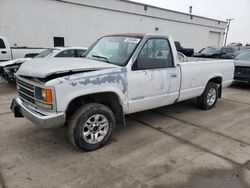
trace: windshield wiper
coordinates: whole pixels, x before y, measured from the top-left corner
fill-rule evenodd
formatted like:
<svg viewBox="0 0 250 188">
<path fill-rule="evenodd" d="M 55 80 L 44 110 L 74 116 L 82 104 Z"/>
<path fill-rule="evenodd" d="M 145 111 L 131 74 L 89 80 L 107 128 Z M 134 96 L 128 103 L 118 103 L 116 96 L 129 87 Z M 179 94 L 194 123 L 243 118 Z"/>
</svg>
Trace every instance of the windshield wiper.
<svg viewBox="0 0 250 188">
<path fill-rule="evenodd" d="M 96 55 L 92 55 L 92 57 L 104 59 L 107 63 L 111 63 L 108 59 L 108 57 Z"/>
</svg>

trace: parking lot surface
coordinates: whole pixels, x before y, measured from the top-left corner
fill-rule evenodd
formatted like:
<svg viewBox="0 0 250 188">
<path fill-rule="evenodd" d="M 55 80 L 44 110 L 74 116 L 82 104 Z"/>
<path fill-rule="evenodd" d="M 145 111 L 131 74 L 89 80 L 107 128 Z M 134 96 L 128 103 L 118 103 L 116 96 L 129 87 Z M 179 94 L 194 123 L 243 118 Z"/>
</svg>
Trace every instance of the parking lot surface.
<svg viewBox="0 0 250 188">
<path fill-rule="evenodd" d="M 16 93 L 15 86 L 0 81 L 0 187 L 58 187 L 62 188 L 73 187 L 91 188 L 96 187 L 123 187 L 188 188 L 241 188 L 250 187 L 250 86 L 243 84 L 236 84 L 224 90 L 223 97 L 217 104 L 215 108 L 209 111 L 205 111 L 198 109 L 194 99 L 177 104 L 130 115 L 126 117 L 127 127 L 118 127 L 108 145 L 98 150 L 91 152 L 84 152 L 74 148 L 67 140 L 67 127 L 50 130 L 41 129 L 26 119 L 15 119 L 9 109 L 11 101 Z"/>
</svg>

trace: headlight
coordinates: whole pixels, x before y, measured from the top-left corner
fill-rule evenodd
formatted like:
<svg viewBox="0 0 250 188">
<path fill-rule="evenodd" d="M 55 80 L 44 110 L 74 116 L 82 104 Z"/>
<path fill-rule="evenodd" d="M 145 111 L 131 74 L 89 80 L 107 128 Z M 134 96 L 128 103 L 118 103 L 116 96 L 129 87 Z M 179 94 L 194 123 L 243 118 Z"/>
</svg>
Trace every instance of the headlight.
<svg viewBox="0 0 250 188">
<path fill-rule="evenodd" d="M 51 104 L 47 104 L 37 101 L 35 101 L 35 104 L 39 107 L 46 109 L 51 110 L 53 109 L 53 105 Z"/>
<path fill-rule="evenodd" d="M 4 68 L 4 71 L 8 73 L 8 72 L 15 73 L 16 73 L 20 66 L 21 65 L 15 65 L 11 66 L 8 66 Z"/>
<path fill-rule="evenodd" d="M 36 87 L 35 90 L 35 98 L 37 99 L 35 103 L 36 103 L 37 106 L 47 109 L 53 109 L 52 103 L 53 101 L 53 96 L 52 89 L 48 89 Z"/>
<path fill-rule="evenodd" d="M 43 101 L 47 103 L 52 103 L 52 91 L 51 89 L 47 89 L 36 87 L 35 91 L 36 99 Z"/>
</svg>

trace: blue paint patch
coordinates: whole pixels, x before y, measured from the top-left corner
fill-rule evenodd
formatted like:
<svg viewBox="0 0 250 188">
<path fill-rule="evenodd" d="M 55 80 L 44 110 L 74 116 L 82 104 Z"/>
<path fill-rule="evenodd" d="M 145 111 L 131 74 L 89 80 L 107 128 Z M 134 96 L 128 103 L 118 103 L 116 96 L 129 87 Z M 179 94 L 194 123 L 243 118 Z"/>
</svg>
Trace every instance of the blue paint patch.
<svg viewBox="0 0 250 188">
<path fill-rule="evenodd" d="M 134 98 L 131 100 L 140 100 L 145 99 L 145 96 L 142 96 Z"/>
<path fill-rule="evenodd" d="M 70 85 L 74 87 L 77 86 L 77 82 L 71 82 Z"/>
<path fill-rule="evenodd" d="M 84 80 L 80 80 L 79 83 L 79 84 L 87 86 L 89 84 L 97 85 L 101 85 L 107 83 L 111 83 L 121 85 L 123 87 L 122 92 L 125 93 L 126 93 L 128 85 L 127 82 L 126 78 L 126 74 L 118 73 L 120 74 L 116 74 L 112 73 L 114 74 L 108 74 L 96 77 L 97 78 L 85 78 Z"/>
<path fill-rule="evenodd" d="M 65 76 L 64 78 L 65 80 L 69 80 L 70 78 L 70 76 Z"/>
</svg>

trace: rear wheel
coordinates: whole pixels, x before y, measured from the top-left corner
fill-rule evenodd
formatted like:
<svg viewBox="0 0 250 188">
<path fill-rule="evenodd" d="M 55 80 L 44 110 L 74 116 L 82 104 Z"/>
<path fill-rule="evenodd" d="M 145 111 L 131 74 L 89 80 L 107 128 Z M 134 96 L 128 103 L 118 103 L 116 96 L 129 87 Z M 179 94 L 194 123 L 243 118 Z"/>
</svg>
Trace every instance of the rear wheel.
<svg viewBox="0 0 250 188">
<path fill-rule="evenodd" d="M 70 119 L 69 124 L 69 138 L 72 143 L 79 148 L 88 151 L 97 149 L 105 145 L 110 137 L 115 128 L 115 119 L 113 113 L 109 108 L 104 105 L 95 103 L 90 103 L 92 104 L 87 104 L 78 109 L 73 115 Z"/>
<path fill-rule="evenodd" d="M 218 99 L 218 88 L 217 84 L 213 82 L 209 82 L 206 87 L 203 93 L 199 98 L 198 96 L 198 102 L 199 106 L 203 109 L 208 110 L 214 107 L 215 106 Z"/>
</svg>

